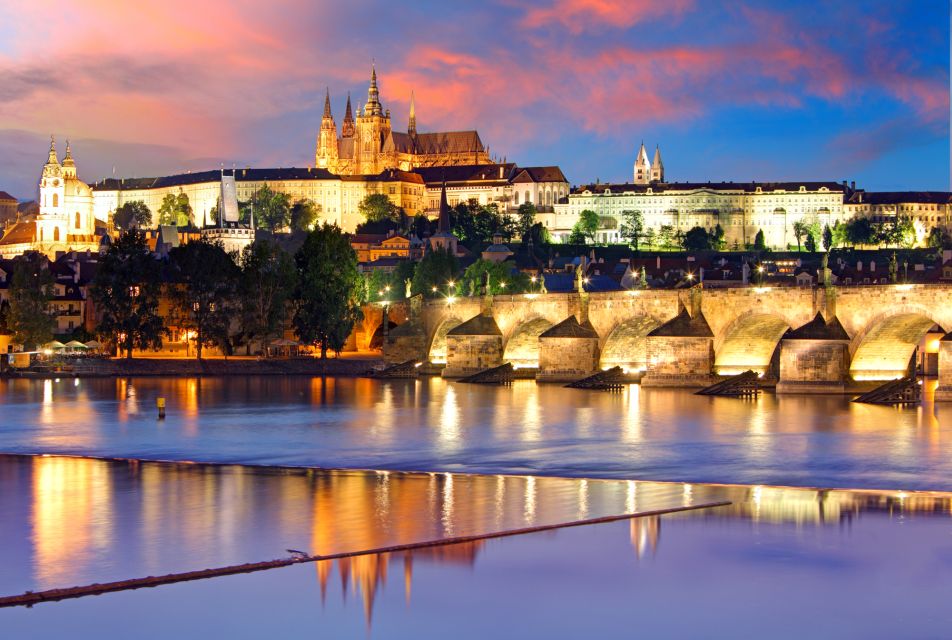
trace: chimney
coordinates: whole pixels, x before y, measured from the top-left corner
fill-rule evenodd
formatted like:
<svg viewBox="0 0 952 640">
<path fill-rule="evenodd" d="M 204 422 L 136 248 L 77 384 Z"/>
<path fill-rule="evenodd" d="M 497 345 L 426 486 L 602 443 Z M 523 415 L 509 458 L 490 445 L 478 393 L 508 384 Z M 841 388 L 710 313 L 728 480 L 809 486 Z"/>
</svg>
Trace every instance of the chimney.
<svg viewBox="0 0 952 640">
<path fill-rule="evenodd" d="M 856 187 L 856 183 L 855 181 L 851 181 L 850 183 L 850 187 L 851 191 L 855 191 Z"/>
</svg>

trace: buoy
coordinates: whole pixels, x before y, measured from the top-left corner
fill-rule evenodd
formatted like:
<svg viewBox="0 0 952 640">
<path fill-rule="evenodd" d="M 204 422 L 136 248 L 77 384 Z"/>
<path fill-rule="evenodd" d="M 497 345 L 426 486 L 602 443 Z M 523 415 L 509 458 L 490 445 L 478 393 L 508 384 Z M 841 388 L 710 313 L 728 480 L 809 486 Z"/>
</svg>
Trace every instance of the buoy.
<svg viewBox="0 0 952 640">
<path fill-rule="evenodd" d="M 156 401 L 156 405 L 158 410 L 158 415 L 159 419 L 165 419 L 165 410 L 166 402 L 164 397 L 158 397 Z"/>
</svg>

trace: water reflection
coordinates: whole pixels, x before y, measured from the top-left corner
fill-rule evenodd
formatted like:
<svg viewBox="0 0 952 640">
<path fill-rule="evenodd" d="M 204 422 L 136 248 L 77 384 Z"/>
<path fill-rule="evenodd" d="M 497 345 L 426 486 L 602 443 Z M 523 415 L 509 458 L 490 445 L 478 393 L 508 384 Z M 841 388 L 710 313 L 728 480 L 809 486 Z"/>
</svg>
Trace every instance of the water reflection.
<svg viewBox="0 0 952 640">
<path fill-rule="evenodd" d="M 0 593 L 11 593 L 281 557 L 290 548 L 323 554 L 510 529 L 539 524 L 729 500 L 732 506 L 682 514 L 677 518 L 777 524 L 799 528 L 852 524 L 866 513 L 948 519 L 952 509 L 952 495 L 944 493 L 821 490 L 766 486 L 717 485 L 458 474 L 340 471 L 120 461 L 56 457 L 0 456 L 0 519 L 0 560 L 8 569 L 0 574 Z M 394 571 L 403 578 L 408 596 L 416 561 L 474 563 L 483 546 L 479 543 L 407 553 L 364 556 L 333 563 L 317 563 L 315 570 L 323 598 L 336 570 L 343 589 L 358 596 L 369 620 L 378 591 Z M 652 557 L 662 543 L 660 518 L 645 518 L 630 522 L 630 540 L 635 557 Z"/>
</svg>

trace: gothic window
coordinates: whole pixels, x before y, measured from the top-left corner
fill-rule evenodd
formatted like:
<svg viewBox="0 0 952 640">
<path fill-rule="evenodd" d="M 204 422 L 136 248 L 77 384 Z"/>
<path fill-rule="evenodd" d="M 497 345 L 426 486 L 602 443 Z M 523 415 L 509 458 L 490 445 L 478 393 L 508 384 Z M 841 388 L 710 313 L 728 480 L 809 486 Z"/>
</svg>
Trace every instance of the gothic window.
<svg viewBox="0 0 952 640">
<path fill-rule="evenodd" d="M 519 205 L 519 193 L 520 192 L 516 191 L 513 194 L 513 201 L 515 205 Z"/>
<path fill-rule="evenodd" d="M 531 202 L 531 198 L 530 193 L 527 189 L 524 194 L 524 202 L 529 203 Z"/>
<path fill-rule="evenodd" d="M 81 223 L 80 225 L 81 220 L 79 211 L 78 213 L 77 211 L 75 214 L 75 226 L 76 230 L 81 228 Z"/>
<path fill-rule="evenodd" d="M 52 206 L 54 207 L 58 207 L 58 194 L 54 193 L 53 195 L 52 202 Z"/>
</svg>

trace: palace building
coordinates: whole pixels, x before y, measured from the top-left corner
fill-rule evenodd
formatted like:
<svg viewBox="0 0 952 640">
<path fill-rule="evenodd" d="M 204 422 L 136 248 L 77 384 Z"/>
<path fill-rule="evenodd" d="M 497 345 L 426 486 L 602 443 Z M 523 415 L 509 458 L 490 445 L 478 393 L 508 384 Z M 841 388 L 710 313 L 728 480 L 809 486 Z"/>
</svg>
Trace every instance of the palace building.
<svg viewBox="0 0 952 640">
<path fill-rule="evenodd" d="M 15 222 L 6 228 L 0 241 L 0 257 L 10 258 L 35 249 L 53 259 L 59 254 L 70 252 L 99 251 L 100 239 L 96 232 L 92 189 L 85 183 L 78 179 L 76 166 L 68 140 L 63 163 L 59 161 L 52 137 L 47 161 L 43 168 L 39 183 L 38 212 L 33 220 Z"/>
<path fill-rule="evenodd" d="M 488 149 L 484 146 L 476 130 L 441 132 L 417 132 L 415 102 L 411 93 L 407 132 L 394 131 L 391 125 L 390 109 L 385 109 L 380 101 L 375 69 L 372 69 L 367 102 L 361 110 L 359 104 L 354 117 L 349 95 L 340 134 L 332 115 L 329 90 L 326 94 L 322 122 L 317 138 L 315 165 L 338 175 L 377 174 L 388 169 L 407 171 L 420 167 L 432 167 L 492 164 Z"/>
</svg>

